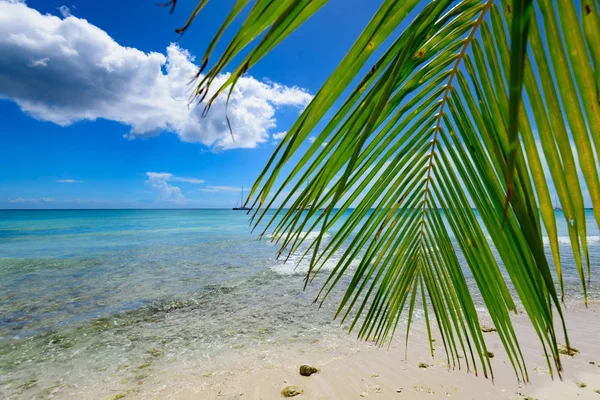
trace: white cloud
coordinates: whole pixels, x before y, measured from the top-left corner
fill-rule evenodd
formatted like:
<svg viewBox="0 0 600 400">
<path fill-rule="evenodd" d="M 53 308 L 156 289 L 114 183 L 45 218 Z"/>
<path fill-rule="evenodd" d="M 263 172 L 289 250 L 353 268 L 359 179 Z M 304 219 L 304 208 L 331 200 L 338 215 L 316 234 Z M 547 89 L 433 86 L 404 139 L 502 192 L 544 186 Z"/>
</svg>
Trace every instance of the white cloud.
<svg viewBox="0 0 600 400">
<path fill-rule="evenodd" d="M 280 132 L 272 134 L 272 138 L 275 140 L 279 140 L 284 138 L 287 134 L 287 131 L 283 131 L 281 132 Z"/>
<path fill-rule="evenodd" d="M 53 202 L 56 200 L 53 198 L 48 198 L 42 197 L 44 198 L 21 198 L 9 199 L 8 201 L 11 203 L 44 203 Z"/>
<path fill-rule="evenodd" d="M 170 180 L 174 182 L 182 182 L 194 184 L 200 184 L 204 183 L 204 180 L 196 178 L 186 177 L 182 177 L 172 176 Z"/>
<path fill-rule="evenodd" d="M 314 143 L 316 141 L 316 137 L 315 136 L 311 136 L 307 139 L 312 143 Z"/>
<path fill-rule="evenodd" d="M 173 43 L 168 47 L 165 54 L 153 52 L 148 53 L 118 44 L 104 31 L 83 19 L 72 16 L 63 18 L 43 14 L 21 2 L 0 2 L 0 97 L 16 102 L 22 110 L 35 118 L 66 126 L 82 120 L 106 119 L 119 122 L 130 127 L 128 138 L 146 137 L 166 132 L 176 133 L 182 141 L 200 143 L 215 149 L 252 148 L 270 139 L 270 130 L 276 126 L 276 109 L 281 106 L 305 107 L 312 98 L 305 90 L 269 82 L 262 82 L 248 76 L 240 79 L 231 96 L 228 112 L 235 140 L 231 137 L 225 116 L 226 95 L 218 97 L 206 119 L 201 117 L 205 104 L 190 103 L 190 79 L 197 71 L 193 55 Z M 227 79 L 228 74 L 217 77 L 213 85 L 214 91 Z"/>
<path fill-rule="evenodd" d="M 62 5 L 57 8 L 61 14 L 63 18 L 66 18 L 72 15 L 71 14 L 70 8 L 64 5 Z"/>
<path fill-rule="evenodd" d="M 231 192 L 240 193 L 241 189 L 240 187 L 228 186 L 207 186 L 198 190 L 200 191 L 213 193 L 226 192 Z"/>
<path fill-rule="evenodd" d="M 34 60 L 30 60 L 28 64 L 28 66 L 33 68 L 38 67 L 47 67 L 48 63 L 48 62 L 50 59 L 49 57 L 45 57 L 40 59 Z"/>
<path fill-rule="evenodd" d="M 84 181 L 72 179 L 59 179 L 61 180 L 56 180 L 57 183 L 65 183 L 69 184 L 78 183 L 83 183 Z"/>
<path fill-rule="evenodd" d="M 169 183 L 170 182 L 180 182 L 194 184 L 200 184 L 204 182 L 204 180 L 191 177 L 179 177 L 170 173 L 160 172 L 146 172 L 148 179 L 146 182 L 148 184 L 159 194 L 162 200 L 180 202 L 184 200 L 185 198 L 180 188 Z"/>
<path fill-rule="evenodd" d="M 161 200 L 168 201 L 176 201 L 174 202 L 182 201 L 184 198 L 180 188 L 169 184 L 169 180 L 174 176 L 169 173 L 165 173 L 147 172 L 146 174 L 148 178 L 147 182 L 153 189 L 159 193 Z"/>
</svg>

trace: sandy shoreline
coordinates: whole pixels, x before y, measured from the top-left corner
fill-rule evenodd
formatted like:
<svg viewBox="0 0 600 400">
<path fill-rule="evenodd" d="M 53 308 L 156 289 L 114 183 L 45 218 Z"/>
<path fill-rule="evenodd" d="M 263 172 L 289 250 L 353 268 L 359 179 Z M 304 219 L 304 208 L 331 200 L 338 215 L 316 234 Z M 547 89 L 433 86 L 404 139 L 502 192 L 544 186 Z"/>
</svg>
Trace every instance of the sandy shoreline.
<svg viewBox="0 0 600 400">
<path fill-rule="evenodd" d="M 205 370 L 170 369 L 154 373 L 139 387 L 125 393 L 114 393 L 113 397 L 125 394 L 125 398 L 154 399 L 282 399 L 281 390 L 288 385 L 296 385 L 305 392 L 294 399 L 432 399 L 449 397 L 460 399 L 576 399 L 600 399 L 600 369 L 600 304 L 591 304 L 588 310 L 579 305 L 569 307 L 567 321 L 572 345 L 581 351 L 573 357 L 564 356 L 563 381 L 550 378 L 540 344 L 523 315 L 516 316 L 514 320 L 529 372 L 530 384 L 519 384 L 496 334 L 486 333 L 488 349 L 496 354 L 492 361 L 495 382 L 462 370 L 448 370 L 443 350 L 439 349 L 434 360 L 429 355 L 424 327 L 417 324 L 411 334 L 408 355 L 405 360 L 404 341 L 397 337 L 390 348 L 379 348 L 370 343 L 358 342 L 352 337 L 344 338 L 340 344 L 332 345 L 326 341 L 316 342 L 308 348 L 294 345 L 261 349 L 242 349 L 233 356 L 207 361 Z M 302 364 L 316 365 L 322 371 L 310 377 L 299 376 L 298 367 Z M 420 361 L 429 364 L 429 368 L 419 368 Z M 586 387 L 577 386 L 578 381 L 585 383 Z"/>
</svg>

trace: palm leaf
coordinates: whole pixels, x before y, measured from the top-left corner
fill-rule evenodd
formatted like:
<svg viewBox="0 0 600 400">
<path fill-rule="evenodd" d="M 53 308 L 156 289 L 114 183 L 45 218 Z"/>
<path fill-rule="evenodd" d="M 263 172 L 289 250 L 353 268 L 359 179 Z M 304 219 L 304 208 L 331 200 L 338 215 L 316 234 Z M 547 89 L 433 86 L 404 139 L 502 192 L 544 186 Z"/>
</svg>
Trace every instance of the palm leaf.
<svg viewBox="0 0 600 400">
<path fill-rule="evenodd" d="M 336 254 L 343 253 L 324 280 L 316 301 L 323 301 L 346 274 L 352 276 L 335 316 L 348 323 L 361 339 L 392 340 L 402 314 L 407 313 L 407 337 L 418 302 L 424 307 L 427 330 L 438 329 L 448 364 L 494 377 L 473 296 L 481 296 L 519 379 L 528 380 L 527 369 L 510 316 L 520 307 L 527 313 L 545 352 L 551 372 L 562 370 L 557 344 L 560 331 L 569 345 L 561 302 L 564 292 L 556 218 L 550 192 L 554 186 L 564 212 L 575 263 L 585 295 L 590 273 L 583 190 L 587 188 L 600 227 L 600 181 L 597 168 L 600 149 L 600 122 L 597 7 L 582 1 L 579 16 L 574 2 L 516 0 L 406 1 L 385 0 L 352 47 L 285 136 L 254 184 L 248 200 L 253 206 L 252 225 L 272 233 L 285 257 L 298 252 L 311 263 L 306 278 L 307 285 Z M 200 70 L 196 95 L 209 107 L 216 97 L 233 87 L 242 75 L 324 5 L 326 0 L 238 0 L 207 50 L 202 67 L 206 66 L 225 29 L 248 8 L 246 17 L 221 56 L 203 76 Z M 206 98 L 215 78 L 246 48 L 246 54 L 225 83 Z M 470 288 L 457 254 L 462 253 L 477 289 Z M 552 255 L 545 254 L 543 231 L 548 235 Z M 185 27 L 191 23 L 206 1 L 201 1 Z M 308 232 L 320 231 L 315 241 L 307 241 Z M 315 135 L 314 143 L 307 145 L 308 135 Z M 389 48 L 379 48 L 391 38 Z M 325 128 L 315 131 L 321 120 Z M 334 232 L 328 241 L 323 235 Z M 331 110 L 334 117 L 324 120 Z"/>
</svg>

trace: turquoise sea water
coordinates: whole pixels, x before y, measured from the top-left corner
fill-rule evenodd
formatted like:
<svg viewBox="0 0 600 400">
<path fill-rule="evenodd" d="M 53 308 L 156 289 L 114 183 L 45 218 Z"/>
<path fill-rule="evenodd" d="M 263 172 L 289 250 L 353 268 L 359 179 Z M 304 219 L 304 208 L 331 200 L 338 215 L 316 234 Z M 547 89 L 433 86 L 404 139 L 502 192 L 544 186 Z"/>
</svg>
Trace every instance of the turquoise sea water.
<svg viewBox="0 0 600 400">
<path fill-rule="evenodd" d="M 311 305 L 318 283 L 307 291 L 302 291 L 304 266 L 275 260 L 277 248 L 267 240 L 259 241 L 248 227 L 248 217 L 244 212 L 228 210 L 65 210 L 61 211 L 0 211 L 0 397 L 31 398 L 57 397 L 100 382 L 124 387 L 142 382 L 151 373 L 153 364 L 185 362 L 190 366 L 228 351 L 293 341 L 306 342 L 343 335 L 341 328 L 331 321 L 339 290 L 321 310 Z M 561 216 L 558 221 L 567 288 L 573 298 L 580 297 L 578 276 L 572 263 L 565 223 Z M 592 213 L 588 211 L 588 238 L 592 268 L 596 267 L 592 279 L 591 298 L 598 298 L 598 267 L 600 263 L 600 237 Z"/>
</svg>

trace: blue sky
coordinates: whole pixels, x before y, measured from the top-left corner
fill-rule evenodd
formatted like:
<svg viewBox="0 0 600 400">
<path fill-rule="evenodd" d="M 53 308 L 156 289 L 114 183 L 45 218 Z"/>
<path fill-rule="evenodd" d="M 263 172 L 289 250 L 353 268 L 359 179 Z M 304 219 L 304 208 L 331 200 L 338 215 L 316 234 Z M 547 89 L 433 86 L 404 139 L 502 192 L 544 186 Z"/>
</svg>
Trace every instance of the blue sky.
<svg viewBox="0 0 600 400">
<path fill-rule="evenodd" d="M 187 109 L 188 79 L 195 70 L 193 57 L 201 58 L 207 45 L 234 1 L 228 0 L 210 2 L 187 33 L 181 39 L 173 30 L 183 24 L 196 2 L 180 2 L 174 16 L 151 1 L 50 1 L 4 2 L 0 0 L 5 20 L 0 25 L 0 51 L 3 55 L 0 65 L 0 175 L 0 208 L 223 207 L 234 206 L 241 186 L 250 186 L 272 152 L 279 136 L 289 128 L 302 109 L 336 66 L 375 10 L 378 4 L 357 0 L 333 1 L 250 71 L 230 109 L 237 141 L 232 142 L 225 125 L 223 107 L 217 104 L 207 119 L 201 120 Z"/>
<path fill-rule="evenodd" d="M 0 208 L 160 208 L 164 207 L 225 208 L 236 205 L 242 187 L 250 187 L 281 138 L 337 65 L 376 10 L 380 2 L 357 0 L 333 0 L 256 65 L 237 84 L 229 109 L 235 137 L 233 142 L 226 124 L 224 98 L 217 100 L 206 118 L 200 118 L 203 106 L 189 105 L 190 81 L 207 46 L 232 6 L 235 0 L 210 1 L 184 36 L 180 37 L 173 31 L 184 24 L 197 1 L 180 1 L 174 15 L 149 0 L 110 1 L 0 0 L 0 175 Z M 213 54 L 214 63 L 241 22 L 240 18 L 228 30 Z M 591 205 L 585 184 L 583 191 L 586 206 Z M 551 195 L 555 193 L 553 183 L 549 182 Z"/>
</svg>

